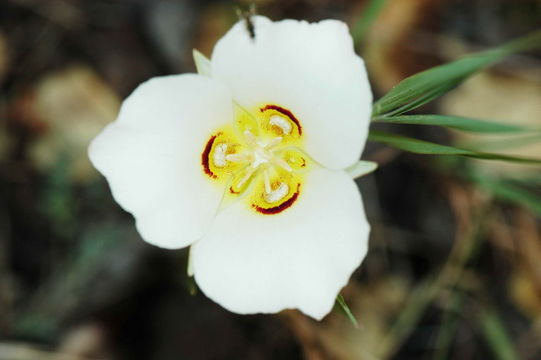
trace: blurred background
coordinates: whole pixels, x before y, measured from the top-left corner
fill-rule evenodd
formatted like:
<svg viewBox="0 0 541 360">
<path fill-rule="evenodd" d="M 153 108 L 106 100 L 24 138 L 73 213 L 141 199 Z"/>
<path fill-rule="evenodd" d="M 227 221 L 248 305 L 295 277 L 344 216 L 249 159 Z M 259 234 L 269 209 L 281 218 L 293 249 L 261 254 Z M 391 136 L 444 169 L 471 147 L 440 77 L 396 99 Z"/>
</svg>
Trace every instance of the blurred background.
<svg viewBox="0 0 541 360">
<path fill-rule="evenodd" d="M 236 9 L 248 7 L 252 2 L 181 0 L 0 0 L 0 360 L 67 359 L 166 359 L 362 359 L 541 359 L 541 175 L 539 167 L 408 154 L 370 142 L 362 157 L 381 164 L 377 172 L 359 181 L 372 231 L 369 254 L 342 293 L 360 324 L 356 329 L 339 308 L 318 323 L 293 310 L 274 315 L 241 316 L 228 312 L 204 297 L 186 276 L 187 251 L 165 251 L 144 243 L 134 229 L 134 220 L 113 201 L 104 179 L 92 168 L 85 153 L 90 140 L 115 117 L 122 100 L 141 82 L 153 76 L 196 71 L 190 54 L 195 47 L 209 56 L 215 43 L 237 19 Z M 365 59 L 376 99 L 405 77 L 473 51 L 494 46 L 541 27 L 541 0 L 379 0 L 380 8 L 362 0 L 256 0 L 257 12 L 275 19 L 292 18 L 314 21 L 332 17 L 349 23 L 359 52 Z M 468 116 L 541 127 L 541 53 L 514 56 L 475 76 L 439 100 L 417 111 Z M 385 130 L 442 143 L 466 144 L 512 154 L 541 157 L 541 137 L 503 139 L 493 136 L 473 136 L 432 127 L 386 125 Z M 370 27 L 362 18 L 374 19 Z"/>
</svg>

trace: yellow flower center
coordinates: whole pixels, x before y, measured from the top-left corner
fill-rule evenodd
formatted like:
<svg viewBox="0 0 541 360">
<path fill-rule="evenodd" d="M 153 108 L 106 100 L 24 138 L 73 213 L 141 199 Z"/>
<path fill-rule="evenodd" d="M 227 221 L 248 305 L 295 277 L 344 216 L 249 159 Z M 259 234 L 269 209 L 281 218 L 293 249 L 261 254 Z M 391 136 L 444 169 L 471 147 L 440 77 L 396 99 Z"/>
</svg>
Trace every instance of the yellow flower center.
<svg viewBox="0 0 541 360">
<path fill-rule="evenodd" d="M 291 111 L 277 105 L 263 105 L 251 113 L 237 105 L 235 109 L 235 121 L 217 130 L 208 140 L 202 153 L 202 162 L 203 170 L 208 177 L 228 187 L 224 201 L 245 197 L 250 207 L 260 213 L 267 215 L 279 213 L 291 207 L 299 197 L 303 175 L 308 169 L 310 161 L 302 150 L 302 128 L 300 123 Z"/>
</svg>

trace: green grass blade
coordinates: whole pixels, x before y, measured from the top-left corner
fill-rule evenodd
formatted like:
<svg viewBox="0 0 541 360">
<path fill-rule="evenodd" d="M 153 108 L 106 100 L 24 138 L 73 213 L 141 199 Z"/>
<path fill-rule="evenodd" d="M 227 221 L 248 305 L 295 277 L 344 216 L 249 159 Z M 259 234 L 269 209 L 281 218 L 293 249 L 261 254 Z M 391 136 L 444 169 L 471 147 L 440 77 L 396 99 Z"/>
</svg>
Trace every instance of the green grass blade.
<svg viewBox="0 0 541 360">
<path fill-rule="evenodd" d="M 394 134 L 386 133 L 374 130 L 371 130 L 368 137 L 369 140 L 383 143 L 390 146 L 397 148 L 404 151 L 420 154 L 431 155 L 453 155 L 468 156 L 471 152 L 467 150 L 444 145 L 437 144 L 421 140 L 416 139 Z"/>
<path fill-rule="evenodd" d="M 459 146 L 481 151 L 499 151 L 519 148 L 540 142 L 541 142 L 541 132 L 534 130 L 529 133 L 519 133 L 507 134 L 506 138 L 501 138 L 486 140 L 479 139 L 471 140 L 462 140 Z"/>
<path fill-rule="evenodd" d="M 359 44 L 364 38 L 366 33 L 380 13 L 384 7 L 388 0 L 371 0 L 365 7 L 359 19 L 353 27 L 352 30 L 352 36 L 355 44 Z"/>
<path fill-rule="evenodd" d="M 482 309 L 480 315 L 479 320 L 481 329 L 486 340 L 495 357 L 496 360 L 519 360 L 519 357 L 514 348 L 512 341 L 509 337 L 502 321 L 496 312 L 490 309 Z"/>
<path fill-rule="evenodd" d="M 493 194 L 497 198 L 510 203 L 527 208 L 534 212 L 541 217 L 541 197 L 534 193 L 525 189 L 522 187 L 511 183 L 507 181 L 485 177 L 477 176 L 472 177 L 477 185 Z"/>
<path fill-rule="evenodd" d="M 411 111 L 424 105 L 425 104 L 430 102 L 444 94 L 450 90 L 455 87 L 455 84 L 448 84 L 443 86 L 432 89 L 428 91 L 414 100 L 410 102 L 395 109 L 384 115 L 386 117 L 392 117 L 401 115 L 407 112 Z"/>
<path fill-rule="evenodd" d="M 435 67 L 412 76 L 405 79 L 375 103 L 373 109 L 373 116 L 383 115 L 420 97 L 430 92 L 439 87 L 445 86 L 451 88 L 457 85 L 469 76 L 479 70 L 492 64 L 504 56 L 504 52 L 491 52 L 460 59 L 450 63 Z"/>
<path fill-rule="evenodd" d="M 371 130 L 368 138 L 369 140 L 379 142 L 397 148 L 401 150 L 418 154 L 433 155 L 449 155 L 462 156 L 488 160 L 496 160 L 541 165 L 541 159 L 528 158 L 522 157 L 517 157 L 493 153 L 479 152 L 430 142 L 403 136 L 394 134 Z"/>
<path fill-rule="evenodd" d="M 513 53 L 533 49 L 541 46 L 541 31 L 537 31 L 496 48 L 470 55 L 449 63 L 435 67 L 412 76 L 405 79 L 374 104 L 373 111 L 373 116 L 380 116 L 388 113 L 421 97 L 437 88 L 446 87 L 449 89 L 459 84 L 471 75 L 480 70 L 491 65 L 506 56 Z"/>
<path fill-rule="evenodd" d="M 442 323 L 436 338 L 434 355 L 433 360 L 444 360 L 448 358 L 451 346 L 456 336 L 456 332 L 459 325 L 459 319 L 458 314 L 461 311 L 464 301 L 462 293 L 456 291 L 451 293 L 451 297 L 449 303 L 449 309 L 447 309 L 443 315 Z"/>
<path fill-rule="evenodd" d="M 348 306 L 345 300 L 341 294 L 339 294 L 336 299 L 336 306 L 340 308 L 343 313 L 350 321 L 357 330 L 359 326 L 358 322 Z"/>
<path fill-rule="evenodd" d="M 529 131 L 531 130 L 518 126 L 505 124 L 483 120 L 456 116 L 436 115 L 400 115 L 402 116 L 380 117 L 373 120 L 379 122 L 404 124 L 441 126 L 463 131 L 481 133 L 499 133 L 522 132 Z"/>
<path fill-rule="evenodd" d="M 508 54 L 520 52 L 527 51 L 535 49 L 539 47 L 541 42 L 541 30 L 537 30 L 526 35 L 511 41 L 505 44 L 500 47 L 502 50 Z"/>
<path fill-rule="evenodd" d="M 424 313 L 431 303 L 439 290 L 439 284 L 435 282 L 435 277 L 431 276 L 413 288 L 390 330 L 384 338 L 376 347 L 378 356 L 381 358 L 390 359 L 395 352 L 417 325 Z"/>
</svg>

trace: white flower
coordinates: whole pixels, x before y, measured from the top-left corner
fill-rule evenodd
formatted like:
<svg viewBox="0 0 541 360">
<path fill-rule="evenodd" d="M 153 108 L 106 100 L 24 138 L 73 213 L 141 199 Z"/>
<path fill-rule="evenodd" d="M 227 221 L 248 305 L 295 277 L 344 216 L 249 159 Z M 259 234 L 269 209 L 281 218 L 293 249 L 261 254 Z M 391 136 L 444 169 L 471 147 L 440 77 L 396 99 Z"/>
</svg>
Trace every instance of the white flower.
<svg viewBox="0 0 541 360">
<path fill-rule="evenodd" d="M 89 152 L 93 164 L 107 179 L 116 202 L 135 216 L 137 229 L 145 241 L 164 248 L 191 247 L 192 267 L 196 282 L 206 295 L 227 309 L 239 313 L 272 313 L 288 308 L 296 308 L 319 320 L 331 310 L 336 296 L 366 255 L 369 230 L 359 192 L 351 176 L 345 170 L 359 159 L 367 137 L 372 97 L 363 61 L 354 52 L 351 38 L 344 23 L 332 20 L 310 23 L 292 20 L 273 22 L 263 17 L 254 17 L 255 38 L 251 38 L 244 22 L 239 22 L 217 43 L 209 63 L 197 54 L 199 73 L 154 78 L 139 86 L 125 101 L 116 122 L 109 125 L 92 143 Z"/>
</svg>

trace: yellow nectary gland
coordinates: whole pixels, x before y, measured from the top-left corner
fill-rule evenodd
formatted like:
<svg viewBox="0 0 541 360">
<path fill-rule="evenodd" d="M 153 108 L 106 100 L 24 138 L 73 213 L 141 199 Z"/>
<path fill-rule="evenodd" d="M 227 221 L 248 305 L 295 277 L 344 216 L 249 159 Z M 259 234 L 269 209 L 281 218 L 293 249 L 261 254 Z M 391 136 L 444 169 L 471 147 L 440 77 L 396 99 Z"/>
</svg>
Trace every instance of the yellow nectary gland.
<svg viewBox="0 0 541 360">
<path fill-rule="evenodd" d="M 298 119 L 294 116 L 292 112 L 285 108 L 275 105 L 267 105 L 260 107 L 261 122 L 262 128 L 269 132 L 271 132 L 278 136 L 285 136 L 286 141 L 300 139 L 302 134 L 302 128 Z"/>
<path fill-rule="evenodd" d="M 279 213 L 290 207 L 298 198 L 301 187 L 302 173 L 306 170 L 307 160 L 303 154 L 295 149 L 301 146 L 302 127 L 291 111 L 276 105 L 265 105 L 251 113 L 241 108 L 237 109 L 234 124 L 225 126 L 211 136 L 204 147 L 202 154 L 202 162 L 203 170 L 210 178 L 227 184 L 229 191 L 227 196 L 240 196 L 250 192 L 247 198 L 251 207 L 258 212 L 266 215 Z"/>
<path fill-rule="evenodd" d="M 301 179 L 299 175 L 282 172 L 279 174 L 272 176 L 273 180 L 270 184 L 270 189 L 265 189 L 266 185 L 264 180 L 257 183 L 255 188 L 250 197 L 250 205 L 257 211 L 266 215 L 279 213 L 290 207 L 297 199 L 300 193 Z"/>
<path fill-rule="evenodd" d="M 225 127 L 213 135 L 212 135 L 205 145 L 201 160 L 204 172 L 210 177 L 214 179 L 222 179 L 227 178 L 229 174 L 239 169 L 239 164 L 227 161 L 227 157 L 238 152 L 241 148 L 240 144 L 234 140 L 234 133 L 229 127 Z"/>
</svg>

